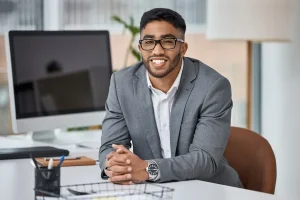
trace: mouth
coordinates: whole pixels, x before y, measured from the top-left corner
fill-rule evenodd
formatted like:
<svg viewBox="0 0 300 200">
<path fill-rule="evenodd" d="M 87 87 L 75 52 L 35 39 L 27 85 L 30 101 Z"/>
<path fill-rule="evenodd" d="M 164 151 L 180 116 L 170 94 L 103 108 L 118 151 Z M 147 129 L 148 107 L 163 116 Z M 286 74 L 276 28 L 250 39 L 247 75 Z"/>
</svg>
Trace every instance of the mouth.
<svg viewBox="0 0 300 200">
<path fill-rule="evenodd" d="M 150 60 L 150 64 L 151 62 L 154 66 L 159 67 L 163 66 L 167 61 L 167 59 L 159 58 L 151 58 Z"/>
</svg>

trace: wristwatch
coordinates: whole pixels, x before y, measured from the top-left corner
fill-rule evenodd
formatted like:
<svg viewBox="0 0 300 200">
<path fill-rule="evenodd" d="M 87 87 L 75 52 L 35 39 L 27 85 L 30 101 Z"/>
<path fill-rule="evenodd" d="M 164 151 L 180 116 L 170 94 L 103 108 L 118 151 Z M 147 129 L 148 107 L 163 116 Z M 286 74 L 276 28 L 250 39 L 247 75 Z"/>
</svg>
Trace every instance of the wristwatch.
<svg viewBox="0 0 300 200">
<path fill-rule="evenodd" d="M 146 169 L 146 170 L 149 175 L 149 177 L 148 181 L 154 181 L 158 180 L 159 170 L 158 166 L 156 162 L 152 160 L 147 160 L 148 164 L 148 165 Z"/>
</svg>

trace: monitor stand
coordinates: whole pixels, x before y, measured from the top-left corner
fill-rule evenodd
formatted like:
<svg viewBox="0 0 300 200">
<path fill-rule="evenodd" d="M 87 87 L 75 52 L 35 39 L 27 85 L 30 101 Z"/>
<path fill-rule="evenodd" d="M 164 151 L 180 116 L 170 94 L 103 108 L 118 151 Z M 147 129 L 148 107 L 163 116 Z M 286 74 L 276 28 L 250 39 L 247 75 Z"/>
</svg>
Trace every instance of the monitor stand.
<svg viewBox="0 0 300 200">
<path fill-rule="evenodd" d="M 32 132 L 31 139 L 36 142 L 41 142 L 46 144 L 57 145 L 65 145 L 72 144 L 72 142 L 70 140 L 66 139 L 62 139 L 58 138 L 56 134 L 54 133 L 56 132 L 55 130 L 49 131 L 38 131 Z"/>
<path fill-rule="evenodd" d="M 36 141 L 45 142 L 51 142 L 51 143 L 55 141 L 57 139 L 55 135 L 55 132 L 53 131 L 38 131 L 36 132 L 32 132 L 32 140 Z"/>
<path fill-rule="evenodd" d="M 31 133 L 31 139 L 34 141 L 52 145 L 74 145 L 78 147 L 84 148 L 95 149 L 99 149 L 101 144 L 100 140 L 98 140 L 99 136 L 102 137 L 97 132 L 93 134 L 93 132 L 88 133 L 84 133 L 84 131 L 76 132 L 66 132 L 56 129 L 57 130 L 29 132 Z"/>
<path fill-rule="evenodd" d="M 47 131 L 39 131 L 31 132 L 31 138 L 33 141 L 40 142 L 53 145 L 75 145 L 80 141 L 79 139 L 81 138 L 77 138 L 76 135 L 73 135 L 69 133 L 61 134 L 59 136 L 59 132 L 61 131 L 54 130 L 51 130 Z M 58 135 L 56 134 L 57 132 L 58 134 Z"/>
</svg>

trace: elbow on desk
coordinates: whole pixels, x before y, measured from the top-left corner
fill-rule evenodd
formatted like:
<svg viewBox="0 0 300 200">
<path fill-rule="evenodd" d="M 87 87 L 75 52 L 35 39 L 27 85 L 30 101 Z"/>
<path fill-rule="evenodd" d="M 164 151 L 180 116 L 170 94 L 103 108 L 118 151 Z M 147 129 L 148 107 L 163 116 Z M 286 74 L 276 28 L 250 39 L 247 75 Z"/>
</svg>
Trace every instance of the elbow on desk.
<svg viewBox="0 0 300 200">
<path fill-rule="evenodd" d="M 213 157 L 206 153 L 200 152 L 197 153 L 198 159 L 197 158 L 198 162 L 196 165 L 194 165 L 193 173 L 194 171 L 194 177 L 197 177 L 197 179 L 204 180 L 208 180 L 212 178 L 217 173 L 219 165 L 217 163 Z"/>
</svg>

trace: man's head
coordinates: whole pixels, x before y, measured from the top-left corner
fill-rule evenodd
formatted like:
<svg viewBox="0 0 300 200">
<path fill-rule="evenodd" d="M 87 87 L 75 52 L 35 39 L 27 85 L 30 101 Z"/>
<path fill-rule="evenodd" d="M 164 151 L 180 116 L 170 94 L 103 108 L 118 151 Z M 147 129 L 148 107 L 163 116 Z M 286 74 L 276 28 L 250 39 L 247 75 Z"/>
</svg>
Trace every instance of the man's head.
<svg viewBox="0 0 300 200">
<path fill-rule="evenodd" d="M 141 19 L 140 26 L 140 35 L 141 39 L 139 45 L 139 49 L 142 56 L 143 62 L 148 71 L 153 77 L 160 78 L 166 77 L 168 75 L 170 76 L 177 75 L 179 71 L 182 58 L 185 54 L 188 46 L 184 41 L 186 27 L 184 19 L 176 12 L 172 10 L 163 8 L 156 8 L 151 10 L 144 13 Z"/>
</svg>

